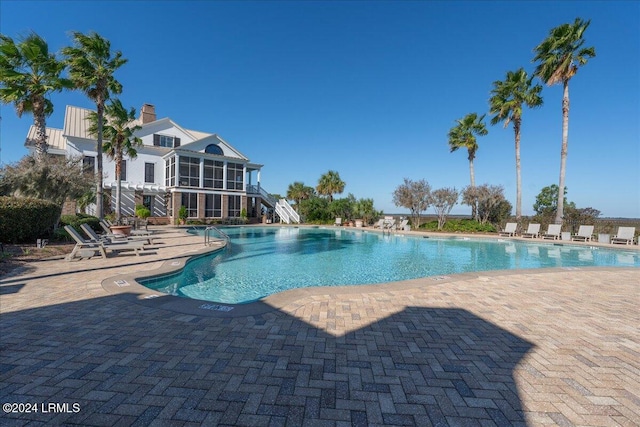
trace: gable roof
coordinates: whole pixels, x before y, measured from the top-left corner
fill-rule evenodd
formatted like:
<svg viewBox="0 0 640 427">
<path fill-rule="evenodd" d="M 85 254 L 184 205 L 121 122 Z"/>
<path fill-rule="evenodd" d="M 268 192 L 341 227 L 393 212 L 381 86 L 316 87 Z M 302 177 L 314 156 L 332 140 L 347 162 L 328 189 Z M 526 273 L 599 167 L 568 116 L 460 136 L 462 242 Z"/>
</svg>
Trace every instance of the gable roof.
<svg viewBox="0 0 640 427">
<path fill-rule="evenodd" d="M 53 149 L 62 150 L 66 150 L 66 140 L 63 136 L 63 129 L 58 129 L 46 127 L 47 143 L 48 147 Z M 25 141 L 25 146 L 30 147 L 35 146 L 36 134 L 36 129 L 34 125 L 31 125 L 29 129 L 27 137 Z"/>
</svg>

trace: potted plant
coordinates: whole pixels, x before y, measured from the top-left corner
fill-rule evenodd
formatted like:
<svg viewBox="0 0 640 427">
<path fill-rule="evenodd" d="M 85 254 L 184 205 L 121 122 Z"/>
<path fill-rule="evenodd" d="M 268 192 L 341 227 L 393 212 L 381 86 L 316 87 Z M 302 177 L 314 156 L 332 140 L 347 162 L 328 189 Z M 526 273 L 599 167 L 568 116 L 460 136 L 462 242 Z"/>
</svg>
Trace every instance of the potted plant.
<svg viewBox="0 0 640 427">
<path fill-rule="evenodd" d="M 246 223 L 247 221 L 247 212 L 245 208 L 242 208 L 240 213 L 240 217 L 242 220 L 242 221 Z"/>
<path fill-rule="evenodd" d="M 183 205 L 182 205 L 179 210 L 178 213 L 179 223 L 180 225 L 184 225 L 186 222 L 186 221 L 188 214 L 187 208 Z"/>
</svg>

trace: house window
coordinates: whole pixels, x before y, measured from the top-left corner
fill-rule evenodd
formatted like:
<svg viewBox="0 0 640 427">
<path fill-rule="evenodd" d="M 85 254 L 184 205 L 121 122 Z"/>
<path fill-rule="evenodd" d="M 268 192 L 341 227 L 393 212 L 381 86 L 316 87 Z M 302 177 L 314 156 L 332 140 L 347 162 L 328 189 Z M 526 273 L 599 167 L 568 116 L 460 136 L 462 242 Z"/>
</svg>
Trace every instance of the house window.
<svg viewBox="0 0 640 427">
<path fill-rule="evenodd" d="M 120 165 L 120 177 L 121 181 L 126 181 L 127 179 L 127 165 L 126 160 L 121 160 Z"/>
<path fill-rule="evenodd" d="M 237 196 L 232 195 L 228 196 L 228 216 L 231 217 L 240 217 L 241 205 L 241 196 Z"/>
<path fill-rule="evenodd" d="M 171 157 L 165 161 L 165 184 L 167 187 L 171 187 L 175 186 L 175 157 Z"/>
<path fill-rule="evenodd" d="M 232 190 L 243 190 L 243 182 L 244 168 L 242 164 L 238 163 L 227 163 L 227 189 Z"/>
<path fill-rule="evenodd" d="M 153 142 L 154 146 L 157 146 L 171 148 L 176 148 L 180 146 L 180 138 L 173 136 L 154 134 L 153 137 Z"/>
<path fill-rule="evenodd" d="M 191 218 L 197 217 L 197 200 L 198 198 L 196 193 L 182 193 L 182 206 L 185 206 L 187 210 L 187 216 Z"/>
<path fill-rule="evenodd" d="M 205 197 L 205 217 L 213 217 L 218 218 L 222 217 L 221 204 L 221 195 L 217 194 L 207 194 Z"/>
<path fill-rule="evenodd" d="M 217 155 L 224 155 L 223 151 L 218 145 L 214 144 L 209 144 L 205 149 L 205 153 Z"/>
<path fill-rule="evenodd" d="M 145 163 L 145 183 L 154 183 L 155 181 L 155 164 L 153 163 Z"/>
<path fill-rule="evenodd" d="M 94 173 L 95 171 L 95 164 L 96 160 L 95 157 L 89 156 L 84 156 L 83 159 L 83 171 L 85 172 Z"/>
<path fill-rule="evenodd" d="M 200 158 L 180 156 L 179 161 L 179 186 L 199 187 L 200 185 L 199 179 L 200 165 Z"/>
<path fill-rule="evenodd" d="M 203 186 L 206 188 L 214 188 L 223 189 L 223 171 L 224 163 L 220 161 L 216 161 L 205 159 L 204 162 L 204 173 Z"/>
</svg>

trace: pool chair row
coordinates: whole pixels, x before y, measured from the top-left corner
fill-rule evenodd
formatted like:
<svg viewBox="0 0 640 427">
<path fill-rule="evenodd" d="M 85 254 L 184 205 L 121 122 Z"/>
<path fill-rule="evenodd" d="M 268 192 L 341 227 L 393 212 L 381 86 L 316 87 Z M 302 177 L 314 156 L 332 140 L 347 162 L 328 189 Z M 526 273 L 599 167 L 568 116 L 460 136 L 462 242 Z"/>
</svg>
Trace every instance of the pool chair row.
<svg viewBox="0 0 640 427">
<path fill-rule="evenodd" d="M 521 236 L 527 238 L 539 238 L 557 240 L 561 239 L 561 224 L 550 224 L 546 233 L 540 235 L 540 224 L 532 223 L 528 225 L 527 231 L 522 233 Z M 635 227 L 619 227 L 617 234 L 612 237 L 611 244 L 626 244 L 630 245 L 634 243 Z M 592 241 L 594 229 L 594 225 L 580 225 L 577 233 L 571 236 L 571 241 L 582 241 L 587 242 Z M 507 223 L 504 230 L 499 233 L 500 236 L 515 237 L 517 229 L 517 223 Z"/>
<path fill-rule="evenodd" d="M 107 250 L 117 253 L 124 251 L 134 251 L 136 255 L 140 255 L 141 252 L 145 250 L 145 244 L 150 243 L 150 238 L 143 236 L 138 238 L 132 237 L 125 239 L 113 239 L 108 236 L 99 236 L 86 224 L 82 224 L 81 227 L 89 239 L 85 239 L 73 226 L 68 225 L 63 227 L 72 238 L 77 243 L 72 251 L 66 258 L 67 262 L 77 258 L 91 258 L 98 255 L 102 258 L 107 258 Z"/>
</svg>

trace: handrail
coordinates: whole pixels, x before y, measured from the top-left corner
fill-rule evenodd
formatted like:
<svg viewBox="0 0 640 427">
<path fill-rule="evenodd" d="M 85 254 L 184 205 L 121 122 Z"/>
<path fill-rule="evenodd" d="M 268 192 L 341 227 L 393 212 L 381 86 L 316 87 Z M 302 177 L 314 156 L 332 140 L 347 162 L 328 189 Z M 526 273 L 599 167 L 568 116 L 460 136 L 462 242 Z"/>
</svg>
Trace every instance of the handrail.
<svg viewBox="0 0 640 427">
<path fill-rule="evenodd" d="M 284 206 L 279 203 L 281 202 L 277 202 L 275 205 L 275 210 L 282 222 L 289 224 L 291 221 L 288 213 L 284 207 Z"/>
<path fill-rule="evenodd" d="M 300 223 L 300 219 L 299 215 L 283 197 L 279 202 L 282 207 L 283 207 L 290 219 L 291 219 L 295 222 Z"/>
<path fill-rule="evenodd" d="M 211 238 L 212 237 L 210 231 L 214 230 L 220 234 L 227 243 L 227 245 L 230 241 L 230 237 L 225 233 L 216 227 L 212 225 L 211 226 L 207 226 L 205 229 L 204 240 L 204 244 L 208 246 L 212 243 Z"/>
</svg>

